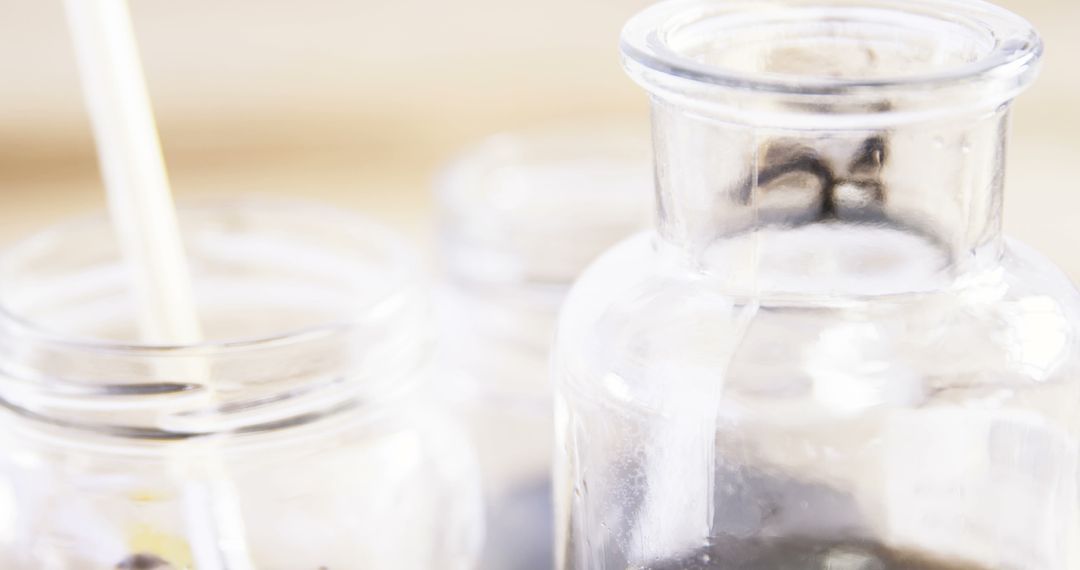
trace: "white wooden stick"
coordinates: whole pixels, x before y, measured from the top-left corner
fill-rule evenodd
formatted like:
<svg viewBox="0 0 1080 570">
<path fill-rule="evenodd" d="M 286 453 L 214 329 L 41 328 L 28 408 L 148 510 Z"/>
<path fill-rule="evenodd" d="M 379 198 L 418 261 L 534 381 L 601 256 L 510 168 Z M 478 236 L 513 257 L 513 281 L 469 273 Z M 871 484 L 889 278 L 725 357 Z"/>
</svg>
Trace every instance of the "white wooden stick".
<svg viewBox="0 0 1080 570">
<path fill-rule="evenodd" d="M 125 0 L 66 0 L 87 105 L 91 118 L 106 187 L 111 219 L 134 280 L 141 331 L 144 341 L 165 344 L 186 344 L 200 342 L 202 337 L 192 296 L 190 280 L 159 141 Z"/>
<path fill-rule="evenodd" d="M 111 219 L 134 286 L 142 341 L 160 345 L 187 345 L 203 341 L 191 287 L 191 282 L 155 124 L 126 0 L 66 0 L 67 13 L 106 187 Z M 190 543 L 198 570 L 253 570 L 235 490 L 216 445 L 211 442 L 190 447 L 176 454 L 174 471 L 184 477 L 184 505 Z M 183 372 L 205 387 L 213 402 L 216 398 L 207 366 L 187 366 Z"/>
</svg>

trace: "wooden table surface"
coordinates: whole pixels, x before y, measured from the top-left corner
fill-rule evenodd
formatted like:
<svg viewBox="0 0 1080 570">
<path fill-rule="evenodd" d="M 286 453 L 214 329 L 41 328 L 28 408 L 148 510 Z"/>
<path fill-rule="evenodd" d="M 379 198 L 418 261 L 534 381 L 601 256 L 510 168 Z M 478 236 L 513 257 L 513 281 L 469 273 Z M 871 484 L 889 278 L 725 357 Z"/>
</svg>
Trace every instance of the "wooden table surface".
<svg viewBox="0 0 1080 570">
<path fill-rule="evenodd" d="M 464 0 L 456 2 L 349 0 L 184 0 L 131 0 L 175 191 L 181 197 L 252 192 L 310 197 L 362 211 L 409 233 L 422 248 L 430 241 L 430 182 L 440 166 L 462 149 L 492 133 L 552 124 L 607 120 L 645 123 L 647 110 L 643 93 L 624 76 L 618 63 L 617 36 L 624 19 L 648 2 L 641 0 Z M 102 206 L 102 193 L 60 0 L 0 0 L 0 173 L 0 240 L 7 241 L 73 214 Z M 1008 230 L 1050 255 L 1080 283 L 1080 182 L 1080 0 L 1011 0 L 1003 3 L 1033 20 L 1048 40 L 1048 57 L 1042 80 L 1017 104 L 1006 207 Z"/>
</svg>

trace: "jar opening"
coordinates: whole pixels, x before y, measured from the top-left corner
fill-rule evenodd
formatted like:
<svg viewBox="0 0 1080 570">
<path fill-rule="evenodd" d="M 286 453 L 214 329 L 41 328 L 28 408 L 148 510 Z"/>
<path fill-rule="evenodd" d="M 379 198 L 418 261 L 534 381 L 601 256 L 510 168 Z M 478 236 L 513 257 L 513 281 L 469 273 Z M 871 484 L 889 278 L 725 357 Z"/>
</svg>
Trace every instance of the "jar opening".
<svg viewBox="0 0 1080 570">
<path fill-rule="evenodd" d="M 60 225 L 6 249 L 0 257 L 0 324 L 40 342 L 79 349 L 128 353 L 209 354 L 306 340 L 313 334 L 347 328 L 393 299 L 416 280 L 414 255 L 392 233 L 371 222 L 321 206 L 297 201 L 260 198 L 185 204 L 178 210 L 205 341 L 187 345 L 158 345 L 140 340 L 130 275 L 105 215 L 97 215 Z"/>
<path fill-rule="evenodd" d="M 1026 81 L 1041 52 L 1041 40 L 1027 21 L 993 5 L 976 0 L 767 0 L 761 1 L 677 0 L 657 5 L 632 19 L 623 32 L 623 51 L 629 64 L 699 83 L 785 93 L 828 94 L 861 87 L 923 89 L 963 82 L 1008 79 Z"/>
<path fill-rule="evenodd" d="M 131 438 L 167 440 L 209 434 L 262 432 L 310 422 L 353 409 L 375 410 L 415 387 L 428 345 L 424 330 L 427 308 L 410 250 L 380 226 L 336 210 L 300 202 L 259 199 L 233 201 L 180 208 L 180 220 L 205 341 L 196 345 L 162 346 L 140 341 L 137 308 L 123 258 L 106 217 L 100 216 L 49 230 L 11 248 L 0 257 L 0 405 L 37 422 Z"/>
<path fill-rule="evenodd" d="M 439 221 L 445 265 L 441 268 L 452 282 L 482 284 L 483 288 L 507 286 L 530 291 L 530 297 L 545 305 L 557 302 L 565 290 L 604 247 L 647 225 L 651 218 L 651 148 L 645 135 L 632 125 L 597 123 L 498 135 L 464 153 L 439 179 L 437 195 L 442 215 Z"/>
</svg>

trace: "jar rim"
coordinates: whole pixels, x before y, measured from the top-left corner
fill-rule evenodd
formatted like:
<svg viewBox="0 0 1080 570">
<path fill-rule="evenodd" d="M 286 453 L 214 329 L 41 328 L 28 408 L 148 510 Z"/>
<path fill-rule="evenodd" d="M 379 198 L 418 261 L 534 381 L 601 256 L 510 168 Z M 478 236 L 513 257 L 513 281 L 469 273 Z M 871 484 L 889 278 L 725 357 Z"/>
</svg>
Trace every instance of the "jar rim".
<svg viewBox="0 0 1080 570">
<path fill-rule="evenodd" d="M 1033 79 L 1043 50 L 1043 43 L 1035 28 L 1025 19 L 1005 9 L 981 0 L 669 0 L 655 5 L 634 16 L 623 29 L 620 45 L 625 64 L 630 72 L 649 71 L 691 82 L 700 86 L 785 95 L 830 96 L 862 91 L 911 93 L 973 84 L 1007 85 L 1009 90 L 1025 88 Z M 848 10 L 874 10 L 938 18 L 947 23 L 963 26 L 982 36 L 989 47 L 975 59 L 943 68 L 916 73 L 863 77 L 837 77 L 745 71 L 703 63 L 671 46 L 671 37 L 688 26 L 707 20 L 802 9 L 807 16 L 815 10 L 837 8 Z M 652 82 L 642 79 L 648 88 Z"/>
<path fill-rule="evenodd" d="M 390 229 L 365 217 L 312 201 L 263 196 L 246 196 L 237 198 L 179 201 L 177 211 L 181 219 L 203 212 L 239 211 L 317 217 L 325 225 L 333 226 L 380 250 L 388 262 L 380 278 L 385 282 L 381 291 L 366 304 L 373 309 L 392 299 L 405 288 L 419 283 L 419 260 L 407 244 Z M 20 314 L 0 294 L 0 325 L 40 344 L 78 351 L 149 356 L 205 356 L 248 349 L 273 347 L 305 342 L 317 337 L 360 325 L 358 313 L 351 319 L 345 319 L 229 339 L 214 339 L 191 343 L 154 343 L 73 335 L 50 329 Z M 15 254 L 49 247 L 76 230 L 109 223 L 105 212 L 96 212 L 58 223 L 4 248 L 0 253 L 0 291 L 8 277 L 7 267 Z"/>
<path fill-rule="evenodd" d="M 438 227 L 442 257 L 439 269 L 451 283 L 491 287 L 512 286 L 545 306 L 561 295 L 579 272 L 609 244 L 648 225 L 652 209 L 652 166 L 646 126 L 623 122 L 587 122 L 583 124 L 551 125 L 491 136 L 459 153 L 439 174 L 434 185 L 434 197 L 439 207 Z"/>
</svg>

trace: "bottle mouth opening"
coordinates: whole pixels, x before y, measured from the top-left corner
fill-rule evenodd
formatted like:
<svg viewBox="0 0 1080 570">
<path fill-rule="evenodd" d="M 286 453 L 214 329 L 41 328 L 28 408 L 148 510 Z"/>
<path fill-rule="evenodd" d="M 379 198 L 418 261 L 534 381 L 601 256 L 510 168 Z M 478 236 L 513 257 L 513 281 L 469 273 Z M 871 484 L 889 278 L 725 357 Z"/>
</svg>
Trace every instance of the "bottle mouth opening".
<svg viewBox="0 0 1080 570">
<path fill-rule="evenodd" d="M 1043 47 L 1037 32 L 1026 20 L 999 7 L 977 0 L 676 0 L 656 5 L 633 18 L 622 32 L 622 52 L 633 75 L 637 68 L 702 84 L 766 92 L 817 95 L 839 94 L 863 88 L 917 90 L 1005 81 L 1014 89 L 1029 84 Z"/>
</svg>

